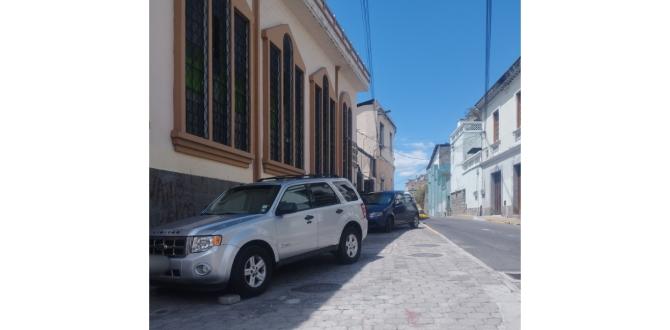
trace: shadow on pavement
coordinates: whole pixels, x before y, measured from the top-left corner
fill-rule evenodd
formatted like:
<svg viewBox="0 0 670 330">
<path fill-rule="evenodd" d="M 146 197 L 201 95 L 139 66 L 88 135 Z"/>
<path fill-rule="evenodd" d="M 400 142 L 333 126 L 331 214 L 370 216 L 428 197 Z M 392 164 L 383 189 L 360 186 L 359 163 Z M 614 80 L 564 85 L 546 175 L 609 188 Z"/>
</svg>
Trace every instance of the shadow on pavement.
<svg viewBox="0 0 670 330">
<path fill-rule="evenodd" d="M 150 324 L 152 328 L 215 328 L 237 329 L 242 328 L 295 328 L 308 319 L 312 313 L 326 303 L 341 289 L 354 292 L 362 290 L 361 283 L 366 283 L 365 287 L 374 285 L 375 281 L 387 280 L 390 275 L 381 273 L 375 278 L 353 284 L 347 283 L 365 267 L 383 258 L 380 254 L 386 247 L 408 230 L 404 225 L 389 233 L 371 231 L 364 241 L 359 261 L 350 265 L 338 264 L 334 255 L 326 254 L 287 265 L 275 271 L 272 282 L 268 290 L 262 295 L 244 300 L 234 305 L 219 305 L 217 299 L 223 292 L 203 292 L 165 288 L 157 288 L 150 292 Z"/>
</svg>

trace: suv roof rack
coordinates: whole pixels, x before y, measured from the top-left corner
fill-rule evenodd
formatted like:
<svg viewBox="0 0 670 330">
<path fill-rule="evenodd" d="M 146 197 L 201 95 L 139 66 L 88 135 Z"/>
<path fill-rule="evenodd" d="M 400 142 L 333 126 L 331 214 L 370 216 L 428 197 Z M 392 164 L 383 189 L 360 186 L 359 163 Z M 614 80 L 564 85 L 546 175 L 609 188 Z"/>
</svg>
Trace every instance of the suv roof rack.
<svg viewBox="0 0 670 330">
<path fill-rule="evenodd" d="M 320 178 L 340 178 L 339 176 L 335 175 L 315 175 L 312 174 L 308 175 L 293 175 L 277 176 L 258 179 L 257 182 L 274 181 L 286 180 L 293 179 L 299 179 Z"/>
</svg>

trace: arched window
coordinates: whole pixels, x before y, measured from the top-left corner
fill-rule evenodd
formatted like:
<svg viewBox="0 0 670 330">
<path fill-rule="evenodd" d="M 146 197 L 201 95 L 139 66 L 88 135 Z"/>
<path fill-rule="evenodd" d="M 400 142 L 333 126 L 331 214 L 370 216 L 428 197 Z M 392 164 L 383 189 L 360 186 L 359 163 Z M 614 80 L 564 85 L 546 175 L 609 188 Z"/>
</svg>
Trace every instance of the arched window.
<svg viewBox="0 0 670 330">
<path fill-rule="evenodd" d="M 288 26 L 284 24 L 269 28 L 262 32 L 264 54 L 263 65 L 265 83 L 264 84 L 264 128 L 267 138 L 263 146 L 264 150 L 263 168 L 266 173 L 274 175 L 295 175 L 304 174 L 304 102 L 304 65 Z"/>
<path fill-rule="evenodd" d="M 310 88 L 311 93 L 310 104 L 312 114 L 311 118 L 310 136 L 312 137 L 310 147 L 311 152 L 310 155 L 311 173 L 319 175 L 335 175 L 339 166 L 336 162 L 337 159 L 336 154 L 339 149 L 339 135 L 335 135 L 338 108 L 333 98 L 337 95 L 332 85 L 332 81 L 325 68 L 321 68 L 309 76 Z"/>
<path fill-rule="evenodd" d="M 350 108 L 351 100 L 347 92 L 342 92 L 340 96 L 342 131 L 341 139 L 342 147 L 342 176 L 351 180 L 353 180 L 353 127 L 351 107 Z"/>
<path fill-rule="evenodd" d="M 323 99 L 322 103 L 323 107 L 322 118 L 322 137 L 321 150 L 317 153 L 322 157 L 323 165 L 322 172 L 317 174 L 330 175 L 330 154 L 329 150 L 330 142 L 329 144 L 330 134 L 330 108 L 329 83 L 328 78 L 324 75 L 322 84 L 323 86 Z"/>
<path fill-rule="evenodd" d="M 194 0 L 192 1 L 175 1 L 175 20 L 174 29 L 175 37 L 174 66 L 175 64 L 174 123 L 171 138 L 176 151 L 245 168 L 253 161 L 253 137 L 251 131 L 251 102 L 253 95 L 254 78 L 251 74 L 251 59 L 256 47 L 251 40 L 253 17 L 251 9 L 245 0 Z"/>
<path fill-rule="evenodd" d="M 283 156 L 283 160 L 285 164 L 293 165 L 293 144 L 292 115 L 293 109 L 292 104 L 293 92 L 292 94 L 293 73 L 293 54 L 291 38 L 288 34 L 285 34 L 283 40 L 283 88 L 284 122 L 284 130 L 283 143 L 284 147 Z"/>
</svg>

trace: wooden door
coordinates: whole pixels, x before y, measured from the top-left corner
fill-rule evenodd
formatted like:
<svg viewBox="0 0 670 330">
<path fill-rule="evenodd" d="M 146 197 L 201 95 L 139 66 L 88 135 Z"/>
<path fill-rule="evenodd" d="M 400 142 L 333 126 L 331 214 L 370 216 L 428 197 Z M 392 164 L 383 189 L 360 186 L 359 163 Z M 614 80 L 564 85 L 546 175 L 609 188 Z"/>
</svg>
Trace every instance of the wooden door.
<svg viewBox="0 0 670 330">
<path fill-rule="evenodd" d="M 501 175 L 500 171 L 491 174 L 491 214 L 501 214 L 501 185 Z"/>
</svg>

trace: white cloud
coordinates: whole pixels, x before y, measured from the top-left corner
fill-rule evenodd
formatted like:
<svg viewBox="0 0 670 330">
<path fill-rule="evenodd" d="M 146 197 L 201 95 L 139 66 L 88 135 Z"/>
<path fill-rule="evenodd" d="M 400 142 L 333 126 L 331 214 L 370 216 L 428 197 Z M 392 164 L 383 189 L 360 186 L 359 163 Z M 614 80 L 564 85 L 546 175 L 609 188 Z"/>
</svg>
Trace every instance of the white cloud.
<svg viewBox="0 0 670 330">
<path fill-rule="evenodd" d="M 404 185 L 407 180 L 423 173 L 424 173 L 434 146 L 434 143 L 425 141 L 420 141 L 416 142 L 409 142 L 400 144 L 394 152 L 395 162 L 394 161 L 396 180 L 395 179 L 396 189 L 400 188 L 404 189 Z"/>
</svg>

